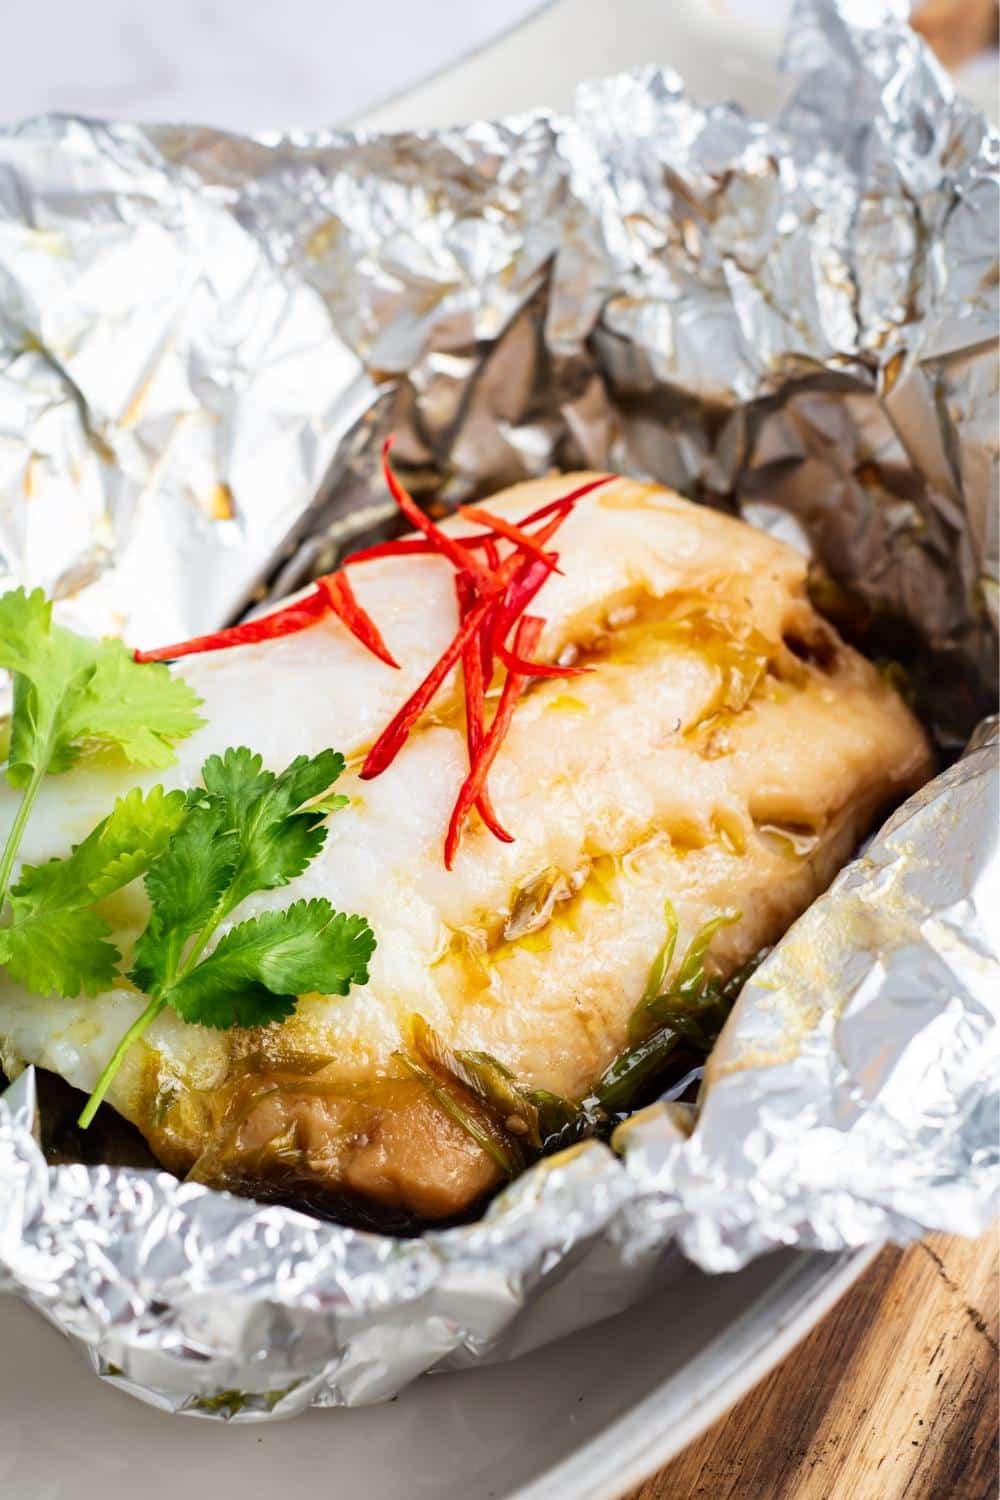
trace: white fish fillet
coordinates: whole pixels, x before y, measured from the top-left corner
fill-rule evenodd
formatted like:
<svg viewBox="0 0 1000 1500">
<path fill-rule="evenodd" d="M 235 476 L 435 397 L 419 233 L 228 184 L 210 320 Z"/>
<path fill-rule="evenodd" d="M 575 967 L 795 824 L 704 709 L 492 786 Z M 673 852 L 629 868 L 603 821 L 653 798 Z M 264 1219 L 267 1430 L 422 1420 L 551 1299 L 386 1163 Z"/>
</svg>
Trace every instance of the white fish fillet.
<svg viewBox="0 0 1000 1500">
<path fill-rule="evenodd" d="M 287 1024 L 261 1032 L 216 1033 L 163 1015 L 130 1054 L 111 1088 L 110 1103 L 141 1129 L 166 1165 L 214 1181 L 260 1180 L 294 1193 L 316 1190 L 432 1218 L 460 1212 L 497 1181 L 497 1165 L 399 1062 L 412 1014 L 422 1015 L 450 1047 L 488 1051 L 526 1084 L 581 1098 L 620 1049 L 664 932 L 664 899 L 670 897 L 681 923 L 677 953 L 707 920 L 727 909 L 742 915 L 713 939 L 711 960 L 725 974 L 777 937 L 829 881 L 883 809 L 924 780 L 931 764 L 922 729 L 874 667 L 844 645 L 806 600 L 804 559 L 764 534 L 657 487 L 622 479 L 582 500 L 557 535 L 562 575 L 550 577 L 532 608 L 548 619 L 538 656 L 583 651 L 595 669 L 585 677 L 537 682 L 523 698 L 490 778 L 493 803 L 517 842 L 501 845 L 472 817 L 452 873 L 442 865 L 443 832 L 467 764 L 459 688 L 452 680 L 389 770 L 369 783 L 356 778 L 361 755 L 440 654 L 457 627 L 452 568 L 435 557 L 390 558 L 357 566 L 351 582 L 404 670 L 381 665 L 332 617 L 293 637 L 187 659 L 176 667 L 204 699 L 206 726 L 179 747 L 178 764 L 163 776 L 90 763 L 47 782 L 20 855 L 27 863 L 66 853 L 132 784 L 192 785 L 207 754 L 246 743 L 272 768 L 332 745 L 353 765 L 339 783 L 353 803 L 331 819 L 325 850 L 291 887 L 249 901 L 232 920 L 314 894 L 368 917 L 378 938 L 369 985 L 343 998 L 305 996 Z M 125 986 L 93 1000 L 37 999 L 0 977 L 0 1057 L 9 1072 L 33 1061 L 88 1092 L 144 998 Z M 515 487 L 490 501 L 490 509 L 514 521 L 592 477 L 569 474 Z M 136 885 L 105 906 L 126 953 L 145 920 L 145 893 Z M 0 833 L 11 823 L 13 795 L 0 792 Z"/>
</svg>

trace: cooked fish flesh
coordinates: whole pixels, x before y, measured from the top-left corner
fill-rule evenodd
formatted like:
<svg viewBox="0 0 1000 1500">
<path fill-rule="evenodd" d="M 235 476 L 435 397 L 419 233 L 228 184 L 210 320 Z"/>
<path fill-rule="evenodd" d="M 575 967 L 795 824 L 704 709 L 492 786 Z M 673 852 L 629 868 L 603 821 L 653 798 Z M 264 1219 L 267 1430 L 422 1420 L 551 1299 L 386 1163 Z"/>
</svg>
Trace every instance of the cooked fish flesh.
<svg viewBox="0 0 1000 1500">
<path fill-rule="evenodd" d="M 357 776 L 365 751 L 446 647 L 457 626 L 453 568 L 439 556 L 385 557 L 351 569 L 356 598 L 376 621 L 402 670 L 394 671 L 368 653 L 333 615 L 297 635 L 187 658 L 175 666 L 204 699 L 205 726 L 181 745 L 169 773 L 135 773 L 97 757 L 46 783 L 20 854 L 26 863 L 66 854 L 130 785 L 195 785 L 205 756 L 249 744 L 272 769 L 331 745 L 349 757 L 340 784 L 352 803 L 331 819 L 325 849 L 290 887 L 250 899 L 232 920 L 315 895 L 368 918 L 378 939 L 369 984 L 342 998 L 305 994 L 286 1023 L 260 1030 L 209 1031 L 164 1012 L 128 1055 L 107 1096 L 169 1168 L 197 1179 L 440 1219 L 468 1210 L 503 1177 L 495 1156 L 408 1060 L 414 1016 L 448 1049 L 490 1054 L 523 1086 L 581 1100 L 620 1051 L 664 934 L 666 898 L 680 923 L 676 953 L 717 915 L 736 918 L 713 934 L 708 961 L 725 976 L 777 939 L 828 883 L 884 810 L 928 777 L 931 753 L 919 724 L 878 670 L 846 645 L 808 602 L 804 558 L 764 533 L 649 484 L 618 478 L 580 501 L 558 534 L 561 573 L 550 575 L 532 607 L 547 620 L 536 654 L 540 660 L 585 663 L 594 670 L 574 678 L 534 680 L 521 699 L 489 779 L 492 802 L 515 842 L 499 843 L 474 814 L 450 872 L 441 858 L 445 827 L 468 765 L 460 686 L 453 673 L 391 767 L 372 781 Z M 146 1000 L 126 983 L 96 999 L 39 999 L 0 977 L 0 1057 L 8 1073 L 31 1061 L 87 1092 Z M 520 485 L 490 501 L 493 513 L 514 522 L 594 476 L 569 474 Z M 126 956 L 147 918 L 146 895 L 137 882 L 102 907 Z M 15 799 L 0 793 L 0 832 L 9 827 Z"/>
</svg>

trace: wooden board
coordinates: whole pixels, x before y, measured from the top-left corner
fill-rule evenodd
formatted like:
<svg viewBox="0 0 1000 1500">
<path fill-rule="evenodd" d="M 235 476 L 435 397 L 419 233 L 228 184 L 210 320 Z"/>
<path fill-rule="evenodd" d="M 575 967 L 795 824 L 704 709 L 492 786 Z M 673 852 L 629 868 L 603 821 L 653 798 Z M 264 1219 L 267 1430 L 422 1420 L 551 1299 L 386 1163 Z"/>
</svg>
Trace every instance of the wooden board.
<svg viewBox="0 0 1000 1500">
<path fill-rule="evenodd" d="M 852 1500 L 995 1500 L 998 1483 L 998 1230 L 976 1242 L 936 1235 L 903 1251 L 887 1248 L 826 1319 L 767 1379 L 687 1450 L 630 1496 L 629 1500 Z"/>
</svg>

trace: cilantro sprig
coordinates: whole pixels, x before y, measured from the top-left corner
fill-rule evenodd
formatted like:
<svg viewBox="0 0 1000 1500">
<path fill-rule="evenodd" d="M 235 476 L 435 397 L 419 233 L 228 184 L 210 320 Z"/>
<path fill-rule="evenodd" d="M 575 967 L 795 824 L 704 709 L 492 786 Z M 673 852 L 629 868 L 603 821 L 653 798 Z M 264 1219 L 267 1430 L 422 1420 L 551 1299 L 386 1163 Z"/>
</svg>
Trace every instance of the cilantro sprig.
<svg viewBox="0 0 1000 1500">
<path fill-rule="evenodd" d="M 152 914 L 135 947 L 129 979 L 150 998 L 147 1006 L 120 1040 L 79 1119 L 80 1126 L 88 1126 L 129 1049 L 168 1005 L 185 1021 L 218 1028 L 264 1026 L 287 1019 L 302 992 L 345 995 L 353 984 L 365 984 L 376 938 L 364 917 L 336 912 L 327 899 L 298 900 L 283 910 L 270 910 L 236 923 L 206 952 L 219 928 L 249 896 L 283 887 L 305 870 L 327 840 L 326 817 L 349 800 L 329 791 L 344 769 L 344 757 L 329 749 L 313 757 L 299 756 L 279 775 L 264 769 L 261 757 L 242 747 L 208 758 L 202 769 L 202 785 L 187 794 L 183 815 L 161 855 L 150 866 L 144 880 Z"/>
<path fill-rule="evenodd" d="M 46 775 L 68 771 L 88 745 L 115 746 L 132 765 L 155 768 L 167 767 L 174 759 L 173 745 L 200 725 L 198 697 L 182 679 L 172 676 L 167 667 L 138 665 L 120 641 L 88 639 L 53 624 L 51 603 L 40 590 L 17 589 L 0 596 L 0 666 L 13 674 L 13 697 L 7 779 L 22 795 L 0 857 L 0 912 L 7 898 L 13 869 L 29 817 Z"/>
<path fill-rule="evenodd" d="M 326 842 L 326 818 L 349 800 L 330 790 L 344 769 L 344 757 L 331 750 L 297 758 L 278 776 L 246 747 L 204 761 L 201 785 L 189 791 L 131 790 L 67 857 L 24 868 L 10 884 L 28 820 L 45 777 L 69 770 L 89 746 L 113 746 L 132 765 L 159 769 L 173 763 L 175 743 L 200 726 L 199 698 L 163 665 L 137 664 L 120 641 L 93 641 L 56 626 L 45 594 L 17 589 L 0 597 L 0 665 L 14 676 L 7 780 L 22 793 L 0 859 L 0 962 L 14 979 L 35 993 L 97 996 L 119 981 L 122 958 L 98 903 L 143 876 L 151 910 L 127 977 L 150 1001 L 117 1045 L 79 1119 L 88 1126 L 130 1047 L 168 1005 L 185 1021 L 220 1028 L 267 1025 L 290 1016 L 301 993 L 346 994 L 352 984 L 366 983 L 375 937 L 364 917 L 336 912 L 326 899 L 303 900 L 235 923 L 211 946 L 223 924 L 248 897 L 287 885 L 307 868 Z"/>
</svg>

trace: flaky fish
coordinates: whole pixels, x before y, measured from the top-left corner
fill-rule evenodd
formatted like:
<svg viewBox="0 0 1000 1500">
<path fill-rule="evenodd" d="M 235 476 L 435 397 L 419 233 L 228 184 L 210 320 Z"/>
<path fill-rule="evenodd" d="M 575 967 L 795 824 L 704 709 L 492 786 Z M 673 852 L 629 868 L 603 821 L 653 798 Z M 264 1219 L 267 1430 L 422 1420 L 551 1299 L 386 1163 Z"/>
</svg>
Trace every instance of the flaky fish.
<svg viewBox="0 0 1000 1500">
<path fill-rule="evenodd" d="M 894 688 L 817 613 L 807 597 L 805 559 L 764 533 L 649 484 L 616 478 L 579 499 L 558 532 L 559 571 L 550 571 L 531 606 L 545 622 L 533 651 L 538 662 L 589 668 L 570 677 L 527 678 L 489 773 L 489 799 L 511 842 L 491 833 L 478 800 L 448 869 L 441 851 L 470 759 L 460 667 L 451 670 L 392 763 L 373 778 L 360 775 L 373 744 L 455 635 L 459 617 L 454 568 L 439 554 L 379 557 L 350 569 L 354 594 L 399 668 L 377 658 L 331 613 L 292 635 L 189 656 L 174 667 L 202 697 L 205 725 L 181 745 L 169 773 L 135 773 L 95 756 L 45 785 L 20 853 L 25 863 L 65 855 L 128 786 L 194 786 L 206 755 L 249 744 L 273 768 L 333 745 L 349 759 L 337 790 L 348 793 L 318 857 L 285 889 L 251 897 L 231 920 L 317 896 L 368 918 L 378 940 L 367 984 L 344 997 L 304 994 L 288 1021 L 264 1028 L 215 1032 L 164 1012 L 127 1056 L 107 1095 L 169 1169 L 205 1182 L 427 1221 L 466 1213 L 502 1181 L 533 1127 L 518 1099 L 585 1100 L 629 1043 L 671 913 L 679 931 L 664 986 L 693 939 L 713 925 L 706 964 L 723 979 L 778 939 L 846 861 L 882 813 L 927 778 L 932 762 L 925 734 Z M 9 1074 L 30 1061 L 88 1092 L 146 998 L 126 982 L 96 998 L 40 999 L 0 976 L 0 1060 Z M 489 513 L 513 526 L 596 477 L 568 474 L 518 486 L 490 500 Z M 126 956 L 146 921 L 148 899 L 137 881 L 101 908 Z M 485 698 L 487 726 L 504 682 L 500 666 Z M 0 792 L 0 833 L 11 824 L 14 800 Z M 469 532 L 468 520 L 443 525 L 451 537 Z"/>
</svg>

